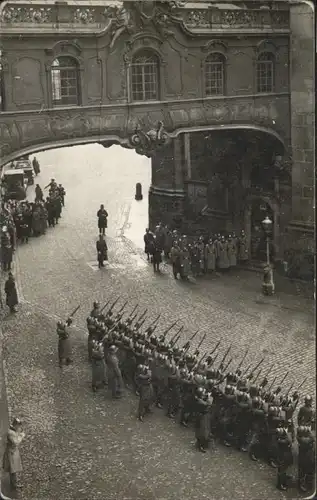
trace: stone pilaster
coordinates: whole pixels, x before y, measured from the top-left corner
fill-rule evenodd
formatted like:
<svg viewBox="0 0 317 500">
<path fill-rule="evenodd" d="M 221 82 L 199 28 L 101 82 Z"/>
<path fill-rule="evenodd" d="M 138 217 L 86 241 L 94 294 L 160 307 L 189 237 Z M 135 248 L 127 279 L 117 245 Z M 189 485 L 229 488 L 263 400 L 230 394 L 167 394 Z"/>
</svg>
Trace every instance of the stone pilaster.
<svg viewBox="0 0 317 500">
<path fill-rule="evenodd" d="M 307 233 L 313 231 L 314 217 L 314 176 L 315 136 L 314 123 L 315 119 L 314 80 L 315 73 L 314 68 L 314 17 L 313 6 L 306 3 L 290 4 L 290 22 L 291 36 L 290 57 L 291 69 L 290 73 L 291 109 L 291 119 L 292 167 L 292 220 L 290 226 L 291 231 Z M 295 237 L 296 241 L 299 235 L 298 233 Z"/>
<path fill-rule="evenodd" d="M 184 155 L 183 150 L 182 135 L 172 140 L 170 144 L 164 148 L 157 151 L 152 160 L 152 182 L 149 193 L 149 225 L 152 230 L 159 221 L 172 227 L 177 227 L 181 228 L 184 216 L 184 199 L 185 195 L 184 188 L 184 178 L 183 159 Z"/>
</svg>

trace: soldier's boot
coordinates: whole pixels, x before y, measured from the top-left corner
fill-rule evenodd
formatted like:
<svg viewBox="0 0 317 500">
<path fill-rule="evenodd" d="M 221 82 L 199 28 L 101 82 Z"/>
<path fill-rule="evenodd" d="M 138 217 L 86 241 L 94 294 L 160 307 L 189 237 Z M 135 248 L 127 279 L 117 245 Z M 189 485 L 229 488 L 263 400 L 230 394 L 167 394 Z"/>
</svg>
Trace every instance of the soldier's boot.
<svg viewBox="0 0 317 500">
<path fill-rule="evenodd" d="M 92 389 L 94 393 L 95 392 L 97 391 L 97 386 L 96 385 L 92 385 Z"/>
<path fill-rule="evenodd" d="M 205 449 L 204 444 L 201 439 L 197 438 L 196 443 L 198 450 L 203 453 L 206 453 L 206 447 Z"/>
<path fill-rule="evenodd" d="M 282 472 L 278 471 L 277 478 L 277 488 L 282 491 L 286 491 L 287 489 L 287 476 L 285 472 Z"/>
<path fill-rule="evenodd" d="M 188 427 L 189 418 L 189 414 L 187 413 L 183 410 L 182 411 L 181 415 L 180 424 L 184 427 Z"/>
</svg>

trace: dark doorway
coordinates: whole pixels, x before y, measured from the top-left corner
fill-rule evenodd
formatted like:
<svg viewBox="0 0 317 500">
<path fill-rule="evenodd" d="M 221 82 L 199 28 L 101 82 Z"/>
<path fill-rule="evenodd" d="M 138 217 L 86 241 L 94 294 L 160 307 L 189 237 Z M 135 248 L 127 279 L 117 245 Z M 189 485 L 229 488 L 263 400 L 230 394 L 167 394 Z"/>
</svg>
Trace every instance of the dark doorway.
<svg viewBox="0 0 317 500">
<path fill-rule="evenodd" d="M 272 240 L 273 238 L 274 230 L 273 226 L 274 222 L 274 214 L 271 208 L 268 203 L 259 198 L 252 201 L 252 205 L 251 212 L 251 256 L 252 260 L 256 260 L 264 262 L 266 261 L 266 234 L 263 229 L 262 222 L 267 215 L 271 219 L 272 223 L 272 231 L 270 235 L 269 235 L 271 243 L 270 244 L 270 258 L 274 260 L 274 248 Z"/>
</svg>

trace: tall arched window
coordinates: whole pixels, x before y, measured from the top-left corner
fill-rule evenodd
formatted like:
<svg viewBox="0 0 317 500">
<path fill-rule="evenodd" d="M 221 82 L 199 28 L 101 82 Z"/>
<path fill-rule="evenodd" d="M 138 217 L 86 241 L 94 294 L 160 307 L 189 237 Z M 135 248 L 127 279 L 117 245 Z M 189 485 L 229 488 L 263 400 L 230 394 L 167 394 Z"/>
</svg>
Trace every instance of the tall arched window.
<svg viewBox="0 0 317 500">
<path fill-rule="evenodd" d="M 80 105 L 79 80 L 79 70 L 78 63 L 74 58 L 66 56 L 61 56 L 54 60 L 51 67 L 52 102 L 54 106 L 73 105 Z"/>
<path fill-rule="evenodd" d="M 263 52 L 258 56 L 257 63 L 256 73 L 257 87 L 257 93 L 269 93 L 273 92 L 274 88 L 274 55 L 269 52 Z"/>
<path fill-rule="evenodd" d="M 225 85 L 225 57 L 220 53 L 212 53 L 206 58 L 205 63 L 205 95 L 208 96 L 220 95 L 224 95 Z"/>
<path fill-rule="evenodd" d="M 135 101 L 159 100 L 159 60 L 157 56 L 151 52 L 147 51 L 142 51 L 133 58 L 131 66 L 131 80 L 132 100 Z"/>
</svg>

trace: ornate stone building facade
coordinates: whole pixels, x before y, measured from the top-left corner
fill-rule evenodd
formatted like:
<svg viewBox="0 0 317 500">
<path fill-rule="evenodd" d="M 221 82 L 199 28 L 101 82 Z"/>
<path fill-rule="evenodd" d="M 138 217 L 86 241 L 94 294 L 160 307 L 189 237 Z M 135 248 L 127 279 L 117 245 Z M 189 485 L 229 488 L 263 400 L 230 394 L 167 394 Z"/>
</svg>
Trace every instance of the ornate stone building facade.
<svg viewBox="0 0 317 500">
<path fill-rule="evenodd" d="M 54 147 L 98 141 L 107 146 L 118 142 L 152 158 L 152 184 L 149 196 L 151 226 L 160 220 L 184 228 L 206 227 L 212 232 L 246 229 L 252 250 L 263 218 L 269 214 L 274 222 L 273 237 L 279 259 L 284 260 L 286 249 L 312 254 L 314 250 L 314 101 L 314 16 L 313 7 L 307 2 L 242 2 L 238 0 L 233 3 L 166 1 L 123 2 L 109 1 L 26 2 L 9 0 L 0 6 L 1 32 L 1 165 L 19 155 Z"/>
</svg>

